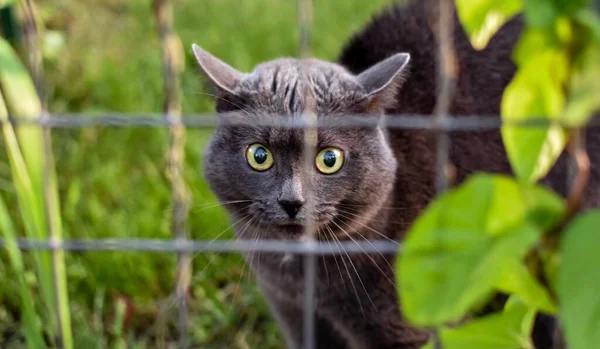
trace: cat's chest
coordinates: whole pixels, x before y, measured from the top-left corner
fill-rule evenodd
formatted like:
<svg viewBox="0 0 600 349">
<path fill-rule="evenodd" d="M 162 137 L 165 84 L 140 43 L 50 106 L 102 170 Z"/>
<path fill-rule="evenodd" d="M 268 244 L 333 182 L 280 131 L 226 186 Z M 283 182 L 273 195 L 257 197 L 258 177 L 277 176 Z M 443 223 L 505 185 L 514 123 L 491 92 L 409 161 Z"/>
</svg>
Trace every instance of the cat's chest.
<svg viewBox="0 0 600 349">
<path fill-rule="evenodd" d="M 301 288 L 304 278 L 304 265 L 302 255 L 287 253 L 274 253 L 254 252 L 246 255 L 246 261 L 252 268 L 259 281 L 266 282 L 279 289 L 286 289 L 290 294 Z"/>
<path fill-rule="evenodd" d="M 336 256 L 316 256 L 314 270 L 305 270 L 304 256 L 296 254 L 276 253 L 256 253 L 245 256 L 247 261 L 253 270 L 259 283 L 277 293 L 279 297 L 298 304 L 302 304 L 304 292 L 306 285 L 305 275 L 309 272 L 315 272 L 314 284 L 316 297 L 319 305 L 324 306 L 337 302 L 348 294 L 354 297 L 358 297 L 355 288 L 360 287 L 359 293 L 368 292 L 366 282 L 376 275 L 388 278 L 392 277 L 392 270 L 387 270 L 388 262 L 375 258 L 365 259 L 356 257 L 352 255 Z"/>
</svg>

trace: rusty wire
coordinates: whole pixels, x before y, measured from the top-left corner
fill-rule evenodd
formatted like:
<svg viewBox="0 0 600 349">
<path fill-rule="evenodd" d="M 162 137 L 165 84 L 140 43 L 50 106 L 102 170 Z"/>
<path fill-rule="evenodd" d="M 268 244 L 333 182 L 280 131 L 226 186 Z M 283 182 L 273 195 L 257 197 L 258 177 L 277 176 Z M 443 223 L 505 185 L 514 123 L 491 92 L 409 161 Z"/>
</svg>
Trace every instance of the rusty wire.
<svg viewBox="0 0 600 349">
<path fill-rule="evenodd" d="M 169 123 L 169 142 L 167 175 L 171 182 L 172 213 L 171 222 L 171 228 L 174 239 L 178 241 L 187 241 L 187 234 L 185 224 L 189 209 L 189 198 L 188 191 L 183 174 L 185 151 L 185 141 L 186 133 L 181 121 L 181 95 L 179 79 L 179 74 L 183 66 L 182 58 L 183 54 L 180 41 L 173 27 L 173 11 L 171 2 L 167 0 L 153 0 L 153 10 L 161 47 L 163 70 L 164 102 L 163 106 L 164 120 Z M 178 251 L 175 296 L 177 301 L 178 315 L 177 327 L 179 335 L 179 349 L 185 349 L 189 347 L 188 333 L 189 319 L 187 300 L 187 294 L 191 279 L 192 271 L 191 254 Z"/>
</svg>

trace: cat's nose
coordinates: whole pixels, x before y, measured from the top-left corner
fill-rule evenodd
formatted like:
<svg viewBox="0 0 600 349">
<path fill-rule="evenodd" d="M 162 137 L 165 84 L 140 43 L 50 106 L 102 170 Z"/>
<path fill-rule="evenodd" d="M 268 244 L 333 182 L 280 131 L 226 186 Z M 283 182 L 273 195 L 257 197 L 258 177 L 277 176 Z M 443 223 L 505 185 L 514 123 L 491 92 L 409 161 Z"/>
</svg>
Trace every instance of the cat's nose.
<svg viewBox="0 0 600 349">
<path fill-rule="evenodd" d="M 288 215 L 291 219 L 294 219 L 300 210 L 303 205 L 303 202 L 299 200 L 279 200 L 279 204 Z"/>
</svg>

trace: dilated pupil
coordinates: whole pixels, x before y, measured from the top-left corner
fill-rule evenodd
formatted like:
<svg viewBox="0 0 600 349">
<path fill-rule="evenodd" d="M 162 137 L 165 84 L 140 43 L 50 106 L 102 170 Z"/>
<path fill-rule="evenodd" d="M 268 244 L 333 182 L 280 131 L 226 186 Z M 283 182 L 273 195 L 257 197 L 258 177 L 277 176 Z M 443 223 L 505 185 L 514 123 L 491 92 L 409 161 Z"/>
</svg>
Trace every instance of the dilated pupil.
<svg viewBox="0 0 600 349">
<path fill-rule="evenodd" d="M 254 160 L 259 164 L 263 164 L 267 159 L 268 154 L 264 148 L 257 148 L 254 154 Z"/>
<path fill-rule="evenodd" d="M 326 151 L 323 155 L 323 162 L 326 166 L 331 167 L 332 167 L 335 165 L 336 161 L 337 158 L 335 153 L 332 151 Z"/>
</svg>

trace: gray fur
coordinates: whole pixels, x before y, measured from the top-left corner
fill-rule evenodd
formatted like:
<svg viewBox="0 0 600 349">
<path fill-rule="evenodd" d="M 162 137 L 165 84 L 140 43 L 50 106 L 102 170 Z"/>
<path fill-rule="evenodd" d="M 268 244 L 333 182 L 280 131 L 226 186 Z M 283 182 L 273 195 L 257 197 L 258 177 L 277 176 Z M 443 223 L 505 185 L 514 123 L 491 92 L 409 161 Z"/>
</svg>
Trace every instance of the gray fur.
<svg viewBox="0 0 600 349">
<path fill-rule="evenodd" d="M 304 202 L 306 198 L 306 181 L 311 181 L 315 200 L 314 221 L 319 226 L 319 240 L 331 240 L 333 232 L 337 239 L 349 240 L 344 231 L 352 233 L 352 239 L 383 239 L 376 231 L 383 231 L 383 221 L 394 183 L 397 163 L 384 130 L 379 128 L 321 129 L 318 134 L 317 150 L 332 146 L 341 148 L 345 155 L 344 167 L 337 173 L 325 176 L 315 169 L 308 179 L 302 176 L 304 130 L 253 126 L 251 122 L 243 126 L 218 127 L 205 150 L 205 177 L 221 202 L 245 200 L 252 201 L 225 205 L 237 227 L 238 239 L 267 238 L 300 240 L 304 229 L 301 223 L 306 220 L 306 207 L 302 207 L 296 217 L 298 225 L 288 225 L 289 217 L 278 201 L 287 200 Z M 226 76 L 244 76 L 237 85 L 227 89 L 220 88 L 221 70 L 205 71 L 209 65 L 200 66 L 218 89 L 218 111 L 233 112 L 248 120 L 298 117 L 309 105 L 320 118 L 337 118 L 349 114 L 364 114 L 375 107 L 382 110 L 386 106 L 378 104 L 382 95 L 394 93 L 400 84 L 401 74 L 408 60 L 408 55 L 398 55 L 363 75 L 353 75 L 337 64 L 316 60 L 278 59 L 258 65 L 251 73 L 233 73 L 226 67 Z M 365 331 L 362 318 L 355 324 L 356 316 L 363 313 L 369 318 L 375 318 L 374 312 L 387 311 L 386 306 L 373 304 L 367 299 L 395 297 L 393 287 L 369 290 L 369 295 L 362 284 L 377 284 L 382 277 L 388 284 L 393 277 L 388 256 L 375 255 L 368 257 L 325 257 L 319 260 L 318 279 L 324 281 L 317 286 L 320 348 L 327 343 L 343 349 L 346 342 L 354 342 L 357 349 L 369 343 L 355 337 L 355 331 Z M 302 299 L 303 274 L 301 259 L 296 256 L 263 253 L 247 257 L 255 268 L 260 285 L 281 325 L 290 348 L 300 348 L 302 319 L 299 305 Z M 266 145 L 272 152 L 275 163 L 269 171 L 256 172 L 247 164 L 244 150 L 249 144 L 257 142 Z M 401 326 L 406 333 L 405 341 L 423 340 L 423 335 L 408 327 Z M 354 269 L 363 259 L 369 262 L 364 271 L 372 270 L 359 278 Z M 331 304 L 346 303 L 348 313 L 341 317 L 342 312 Z M 378 292 L 389 296 L 377 296 Z"/>
</svg>

